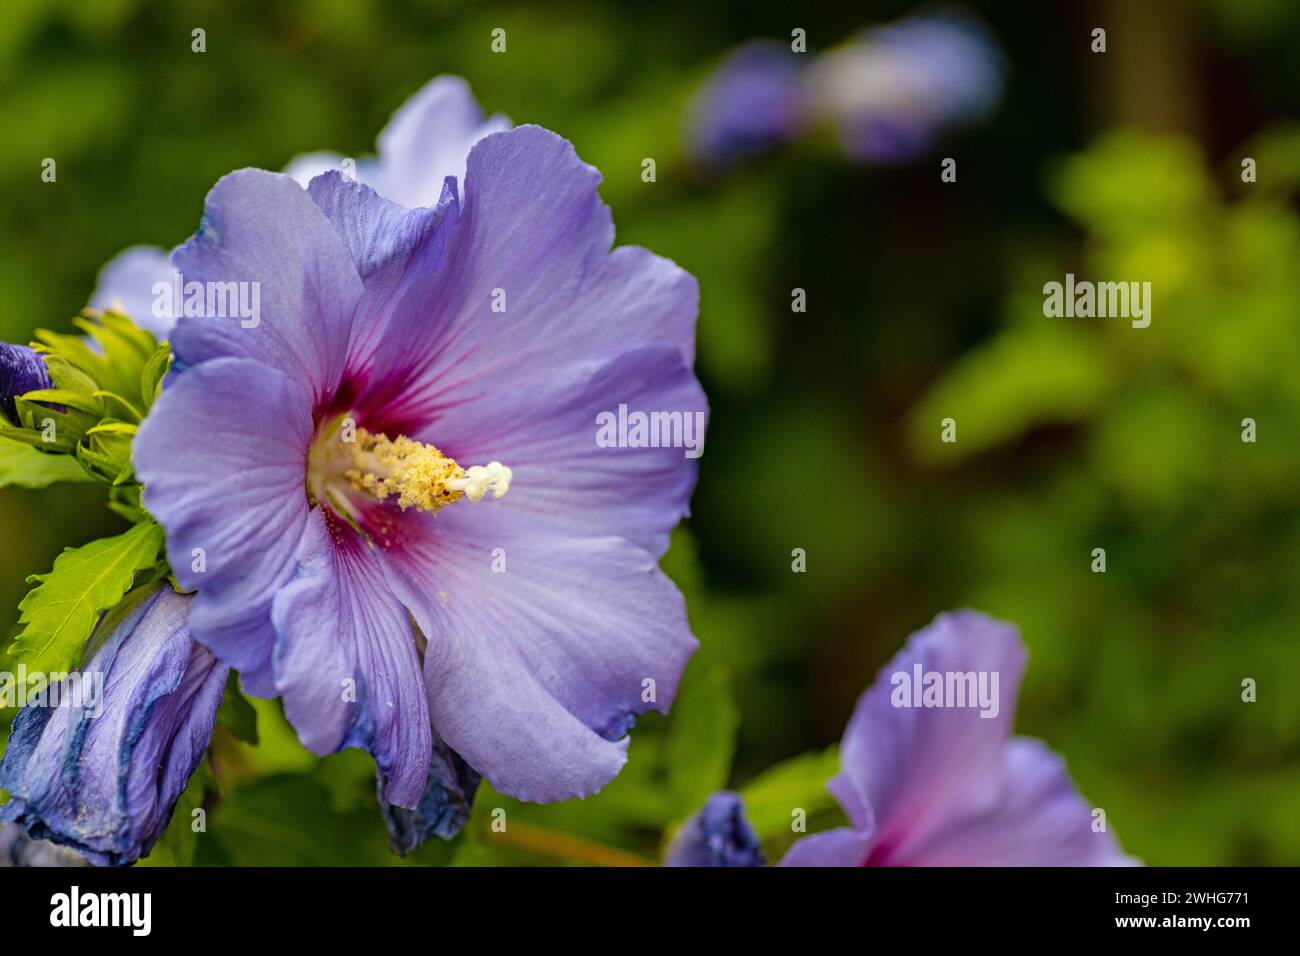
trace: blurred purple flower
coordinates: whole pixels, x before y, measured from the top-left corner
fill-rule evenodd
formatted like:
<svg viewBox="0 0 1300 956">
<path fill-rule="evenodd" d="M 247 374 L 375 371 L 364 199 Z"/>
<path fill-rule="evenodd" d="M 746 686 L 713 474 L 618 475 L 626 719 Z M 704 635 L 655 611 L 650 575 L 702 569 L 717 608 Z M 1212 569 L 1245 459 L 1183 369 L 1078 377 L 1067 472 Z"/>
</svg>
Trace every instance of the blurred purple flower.
<svg viewBox="0 0 1300 956">
<path fill-rule="evenodd" d="M 213 319 L 182 318 L 171 336 L 181 371 L 157 402 L 135 441 L 135 458 L 147 505 L 167 530 L 169 556 L 182 585 L 198 590 L 190 620 L 195 634 L 259 696 L 279 696 L 304 745 L 318 754 L 359 745 L 376 757 L 384 800 L 401 808 L 421 808 L 438 739 L 505 794 L 545 802 L 595 792 L 622 768 L 634 714 L 667 709 L 694 644 L 679 593 L 657 567 L 671 529 L 686 509 L 696 472 L 680 448 L 600 448 L 594 439 L 596 416 L 621 404 L 704 415 L 705 400 L 692 371 L 697 288 L 691 275 L 637 247 L 613 250 L 610 214 L 597 195 L 598 176 L 562 138 L 536 127 L 522 127 L 482 138 L 469 155 L 463 204 L 452 176 L 437 206 L 410 210 L 333 171 L 313 179 L 308 193 L 287 176 L 246 169 L 223 178 L 208 196 L 202 230 L 173 256 L 187 280 L 260 282 L 264 319 L 255 329 Z M 194 547 L 207 554 L 206 572 L 190 571 Z M 492 504 L 459 503 L 506 492 Z"/>
<path fill-rule="evenodd" d="M 738 48 L 724 59 L 693 98 L 687 113 L 687 150 L 692 157 L 707 164 L 722 167 L 766 150 L 797 135 L 803 121 L 801 105 L 801 81 L 805 60 L 786 45 L 772 41 L 755 41 Z"/>
<path fill-rule="evenodd" d="M 712 166 L 724 166 L 826 126 L 836 129 L 847 156 L 854 161 L 870 163 L 908 161 L 929 150 L 946 130 L 983 119 L 996 104 L 1003 86 L 1003 60 L 990 34 L 976 22 L 955 14 L 918 15 L 887 26 L 867 29 L 840 47 L 814 57 L 793 52 L 787 45 L 773 41 L 755 41 L 738 48 L 720 64 L 693 98 L 687 114 L 687 152 L 697 160 Z"/>
<path fill-rule="evenodd" d="M 167 825 L 176 802 L 207 749 L 228 674 L 207 649 L 191 641 L 185 618 L 191 601 L 164 584 L 104 624 L 108 631 L 81 672 L 85 683 L 102 674 L 102 697 L 97 701 L 60 702 L 59 707 L 29 705 L 17 714 L 0 770 L 0 786 L 12 795 L 0 810 L 0 821 L 19 823 L 32 838 L 68 846 L 98 865 L 125 865 L 148 853 Z"/>
<path fill-rule="evenodd" d="M 723 791 L 710 796 L 701 811 L 683 824 L 671 843 L 665 857 L 665 865 L 673 867 L 753 867 L 767 865 L 758 837 L 746 818 L 741 797 L 733 792 Z"/>
<path fill-rule="evenodd" d="M 1003 63 L 993 40 L 978 22 L 954 15 L 922 15 L 864 32 L 845 45 L 820 56 L 808 74 L 806 95 L 810 110 L 839 129 L 842 144 L 851 159 L 864 162 L 894 162 L 910 160 L 930 149 L 947 129 L 979 121 L 990 112 L 1000 96 L 1003 82 Z"/>
<path fill-rule="evenodd" d="M 860 699 L 841 743 L 841 772 L 827 784 L 849 817 L 851 826 L 804 837 L 794 844 L 780 865 L 813 866 L 1133 866 L 1108 831 L 1094 832 L 1092 808 L 1077 794 L 1062 760 L 1038 740 L 1009 736 L 1026 652 L 1015 629 L 970 610 L 940 615 L 930 626 L 914 635 Z M 908 706 L 918 701 L 904 690 L 915 675 L 989 675 L 994 705 L 985 711 L 971 706 Z"/>
<path fill-rule="evenodd" d="M 53 388 L 53 384 L 44 360 L 30 347 L 0 342 L 0 409 L 12 424 L 19 425 L 16 399 L 31 391 Z"/>
<path fill-rule="evenodd" d="M 162 282 L 170 290 L 175 272 L 168 252 L 160 247 L 148 245 L 137 245 L 125 249 L 106 264 L 99 272 L 96 287 L 88 303 L 91 308 L 99 310 L 112 309 L 125 315 L 161 340 L 167 338 L 175 321 L 171 294 L 160 296 L 155 293 L 155 285 Z M 91 342 L 98 352 L 98 343 Z"/>
</svg>

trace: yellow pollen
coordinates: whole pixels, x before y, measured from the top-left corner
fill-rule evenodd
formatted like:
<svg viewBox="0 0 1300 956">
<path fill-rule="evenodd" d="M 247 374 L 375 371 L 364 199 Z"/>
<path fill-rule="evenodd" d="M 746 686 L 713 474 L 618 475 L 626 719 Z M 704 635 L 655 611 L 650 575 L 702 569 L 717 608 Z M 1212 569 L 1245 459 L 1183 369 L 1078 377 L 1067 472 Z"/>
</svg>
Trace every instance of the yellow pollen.
<svg viewBox="0 0 1300 956">
<path fill-rule="evenodd" d="M 393 439 L 357 428 L 354 442 L 345 443 L 352 467 L 343 472 L 354 490 L 362 491 L 381 501 L 397 495 L 397 504 L 404 510 L 413 507 L 421 511 L 434 512 L 464 496 L 473 501 L 481 500 L 489 490 L 497 499 L 507 492 L 512 475 L 510 469 L 497 462 L 465 469 L 438 449 L 403 436 Z"/>
</svg>

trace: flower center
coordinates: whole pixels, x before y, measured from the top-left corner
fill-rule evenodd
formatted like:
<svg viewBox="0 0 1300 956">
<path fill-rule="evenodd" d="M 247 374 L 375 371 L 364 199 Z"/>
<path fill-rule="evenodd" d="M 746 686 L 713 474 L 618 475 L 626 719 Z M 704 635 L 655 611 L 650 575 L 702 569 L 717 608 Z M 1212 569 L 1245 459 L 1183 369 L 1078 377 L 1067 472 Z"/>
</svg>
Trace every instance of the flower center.
<svg viewBox="0 0 1300 956">
<path fill-rule="evenodd" d="M 490 492 L 495 499 L 508 492 L 512 476 L 511 469 L 496 461 L 466 469 L 435 447 L 400 435 L 395 439 L 357 427 L 353 415 L 344 414 L 320 429 L 308 453 L 307 491 L 317 503 L 328 503 L 338 514 L 359 522 L 364 501 L 395 503 L 404 511 L 411 507 L 432 513 L 462 497 L 478 502 Z"/>
</svg>

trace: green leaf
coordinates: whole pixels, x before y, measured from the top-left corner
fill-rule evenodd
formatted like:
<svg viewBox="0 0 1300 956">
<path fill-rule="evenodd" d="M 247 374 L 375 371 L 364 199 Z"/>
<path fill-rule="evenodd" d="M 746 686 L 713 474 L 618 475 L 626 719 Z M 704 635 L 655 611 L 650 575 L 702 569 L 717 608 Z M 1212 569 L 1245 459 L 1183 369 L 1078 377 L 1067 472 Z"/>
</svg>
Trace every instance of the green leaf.
<svg viewBox="0 0 1300 956">
<path fill-rule="evenodd" d="M 140 329 L 124 317 L 111 312 L 105 312 L 94 320 L 82 318 L 74 320 L 73 324 L 97 341 L 102 346 L 103 356 L 93 376 L 101 388 L 115 393 L 135 403 L 139 398 L 141 375 L 144 366 L 157 347 L 157 343 L 150 334 Z"/>
<path fill-rule="evenodd" d="M 37 329 L 36 339 L 39 344 L 38 350 L 46 354 L 46 363 L 57 385 L 60 381 L 55 375 L 56 364 L 69 366 L 77 370 L 81 377 L 93 383 L 97 380 L 97 373 L 103 359 L 92 350 L 81 336 L 59 333 L 44 329 Z"/>
<path fill-rule="evenodd" d="M 763 840 L 789 833 L 794 810 L 803 810 L 810 817 L 819 812 L 834 807 L 837 803 L 825 786 L 826 782 L 839 771 L 838 747 L 831 747 L 826 750 L 806 753 L 773 766 L 752 780 L 739 791 L 745 803 L 746 815 L 758 836 Z"/>
<path fill-rule="evenodd" d="M 20 625 L 25 625 L 8 649 L 10 655 L 33 670 L 48 672 L 66 671 L 78 663 L 83 645 L 94 629 L 102 612 L 116 605 L 131 588 L 137 573 L 154 565 L 163 541 L 163 530 L 153 522 L 136 526 L 121 535 L 92 542 L 79 548 L 65 550 L 55 561 L 51 573 L 29 577 L 28 582 L 41 582 L 20 603 Z"/>
<path fill-rule="evenodd" d="M 172 355 L 169 343 L 165 342 L 158 347 L 145 364 L 141 377 L 141 393 L 145 406 L 146 412 L 161 393 L 164 379 L 172 364 Z"/>
<path fill-rule="evenodd" d="M 258 733 L 257 713 L 251 702 L 240 692 L 237 674 L 232 670 L 229 675 L 222 702 L 217 715 L 218 719 L 230 732 L 235 738 L 245 743 L 256 746 L 259 742 Z"/>
<path fill-rule="evenodd" d="M 46 362 L 56 386 L 61 389 L 85 388 L 87 380 L 92 385 L 90 392 L 107 392 L 137 411 L 147 405 L 141 391 L 143 371 L 158 348 L 155 338 L 120 314 L 107 311 L 73 319 L 73 325 L 100 344 L 100 353 L 95 352 L 81 336 L 62 334 L 43 329 L 37 331 L 36 338 L 47 358 Z M 70 368 L 75 371 L 75 376 L 62 375 Z"/>
<path fill-rule="evenodd" d="M 131 450 L 132 436 L 111 430 L 98 429 L 86 435 L 84 441 L 77 446 L 76 455 L 85 467 L 108 482 L 118 484 L 130 477 L 132 473 Z"/>
<path fill-rule="evenodd" d="M 43 448 L 49 451 L 65 452 L 69 449 L 62 448 L 42 440 L 42 436 L 25 428 L 9 426 L 4 419 L 0 417 L 0 438 L 39 449 Z"/>
<path fill-rule="evenodd" d="M 20 397 L 27 402 L 56 403 L 80 410 L 97 417 L 102 416 L 104 410 L 103 405 L 95 395 L 88 396 L 74 390 L 52 389 L 41 389 L 25 393 Z"/>
<path fill-rule="evenodd" d="M 87 430 L 98 422 L 103 414 L 102 410 L 90 411 L 78 407 L 77 401 L 83 401 L 76 392 L 40 391 L 16 397 L 15 404 L 21 424 L 26 436 L 20 439 L 41 448 L 71 452 Z M 76 400 L 64 406 L 62 410 L 50 407 L 41 395 L 55 395 L 54 401 L 59 401 L 58 395 L 65 395 Z"/>
<path fill-rule="evenodd" d="M 390 852 L 385 825 L 373 804 L 341 812 L 334 807 L 329 789 L 314 778 L 276 774 L 239 787 L 213 807 L 204 843 L 212 842 L 214 855 L 224 863 L 237 866 L 402 866 L 411 864 Z"/>
<path fill-rule="evenodd" d="M 86 434 L 111 433 L 129 435 L 133 436 L 138 432 L 138 425 L 126 422 L 118 421 L 106 421 L 89 429 Z"/>
<path fill-rule="evenodd" d="M 1015 325 L 988 342 L 970 350 L 948 370 L 910 415 L 909 434 L 915 455 L 928 465 L 951 462 L 1008 441 L 1039 425 L 1083 421 L 1094 415 L 1112 388 L 1114 376 L 1096 337 L 1058 322 Z M 940 423 L 951 414 L 959 418 L 959 442 L 940 441 Z"/>
<path fill-rule="evenodd" d="M 734 754 L 739 716 L 731 691 L 729 673 L 724 665 L 716 663 L 708 665 L 694 664 L 688 667 L 671 710 L 670 726 L 664 743 L 664 764 L 668 770 L 668 782 L 673 804 L 678 816 L 683 817 L 698 810 L 710 794 L 726 786 Z"/>
<path fill-rule="evenodd" d="M 37 350 L 42 352 L 44 361 L 55 387 L 61 390 L 73 392 L 87 398 L 91 397 L 98 387 L 94 379 L 74 363 L 64 356 L 51 353 L 45 347 L 37 346 Z"/>
<path fill-rule="evenodd" d="M 150 519 L 142 504 L 141 488 L 140 484 L 122 484 L 111 487 L 108 508 L 123 518 L 128 524 L 136 524 Z"/>
<path fill-rule="evenodd" d="M 94 479 L 71 455 L 43 452 L 32 446 L 0 436 L 0 487 L 11 486 L 30 488 L 42 488 L 59 481 L 88 482 Z"/>
<path fill-rule="evenodd" d="M 114 403 L 127 414 L 127 421 L 138 423 L 143 419 L 143 414 L 134 404 L 125 398 L 112 392 L 98 389 L 94 394 L 98 398 L 105 399 Z"/>
</svg>

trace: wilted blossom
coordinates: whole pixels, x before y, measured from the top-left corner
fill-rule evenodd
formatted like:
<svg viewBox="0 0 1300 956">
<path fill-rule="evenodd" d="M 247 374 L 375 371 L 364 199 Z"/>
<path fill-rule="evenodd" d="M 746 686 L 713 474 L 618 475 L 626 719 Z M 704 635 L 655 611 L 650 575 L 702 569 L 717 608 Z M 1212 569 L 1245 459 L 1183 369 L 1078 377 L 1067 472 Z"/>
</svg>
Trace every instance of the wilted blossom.
<svg viewBox="0 0 1300 956">
<path fill-rule="evenodd" d="M 11 424 L 19 425 L 16 399 L 30 391 L 53 388 L 53 383 L 43 359 L 30 347 L 0 342 L 0 409 Z"/>
<path fill-rule="evenodd" d="M 381 812 L 388 829 L 390 846 L 395 853 L 405 855 L 433 836 L 449 841 L 458 833 L 470 815 L 474 796 L 481 779 L 479 774 L 470 767 L 436 735 L 425 788 L 416 807 L 411 809 L 392 804 L 385 800 L 381 781 L 379 797 Z"/>
<path fill-rule="evenodd" d="M 684 823 L 672 841 L 665 856 L 665 865 L 675 867 L 747 867 L 764 866 L 766 862 L 757 835 L 745 816 L 742 798 L 731 791 L 721 791 L 709 797 L 701 811 Z"/>
<path fill-rule="evenodd" d="M 421 808 L 431 779 L 474 779 L 458 770 L 430 775 L 444 746 L 504 793 L 539 802 L 592 793 L 614 776 L 626 760 L 627 732 L 639 712 L 667 709 L 694 644 L 679 593 L 657 567 L 672 527 L 685 512 L 696 473 L 680 447 L 601 448 L 595 441 L 597 415 L 621 405 L 702 417 L 706 402 L 692 371 L 697 289 L 688 273 L 640 248 L 611 249 L 614 227 L 596 192 L 599 177 L 561 137 L 536 127 L 522 127 L 481 138 L 469 154 L 464 186 L 451 175 L 436 206 L 410 210 L 333 171 L 315 178 L 306 192 L 290 176 L 246 169 L 223 178 L 208 196 L 202 229 L 172 257 L 187 280 L 261 283 L 262 322 L 254 329 L 223 319 L 181 318 L 171 336 L 179 369 L 136 437 L 135 462 L 149 509 L 165 527 L 172 567 L 183 586 L 198 590 L 189 619 L 195 637 L 239 672 L 246 691 L 279 697 L 305 746 L 320 754 L 359 745 L 376 757 L 384 799 L 400 808 Z M 193 570 L 195 548 L 205 553 L 205 571 Z"/>
<path fill-rule="evenodd" d="M 695 158 L 711 165 L 727 165 L 747 154 L 823 129 L 832 129 L 849 159 L 866 163 L 902 162 L 923 155 L 947 130 L 977 122 L 989 114 L 1002 93 L 1004 67 L 1001 54 L 987 30 L 975 21 L 956 14 L 921 14 L 887 25 L 864 30 L 846 42 L 819 55 L 795 53 L 785 43 L 749 43 L 724 60 L 694 99 L 688 114 L 687 146 Z"/>
<path fill-rule="evenodd" d="M 0 824 L 0 868 L 9 867 L 76 867 L 89 865 L 89 861 L 73 850 L 47 841 L 34 839 L 21 827 L 15 824 Z"/>
<path fill-rule="evenodd" d="M 104 675 L 101 701 L 63 699 L 58 706 L 28 705 L 16 715 L 0 772 L 0 786 L 12 796 L 0 810 L 0 820 L 20 824 L 32 838 L 68 846 L 98 865 L 122 865 L 147 854 L 167 825 L 176 801 L 207 750 L 228 672 L 208 650 L 192 641 L 185 621 L 190 600 L 164 584 L 105 619 L 81 675 Z"/>
<path fill-rule="evenodd" d="M 1063 760 L 1038 740 L 1010 735 L 1026 651 L 1015 628 L 970 610 L 945 614 L 913 636 L 860 699 L 841 743 L 841 772 L 828 783 L 852 825 L 800 838 L 782 860 L 782 865 L 815 866 L 1097 866 L 1132 865 L 1105 826 L 1095 827 L 1094 808 L 1081 798 L 1071 782 Z M 995 692 L 972 703 L 973 690 L 958 707 L 959 697 L 934 696 L 943 706 L 912 706 L 928 698 L 911 693 L 917 677 L 930 684 L 932 674 L 955 690 L 966 674 L 965 686 Z"/>
</svg>

